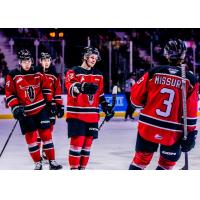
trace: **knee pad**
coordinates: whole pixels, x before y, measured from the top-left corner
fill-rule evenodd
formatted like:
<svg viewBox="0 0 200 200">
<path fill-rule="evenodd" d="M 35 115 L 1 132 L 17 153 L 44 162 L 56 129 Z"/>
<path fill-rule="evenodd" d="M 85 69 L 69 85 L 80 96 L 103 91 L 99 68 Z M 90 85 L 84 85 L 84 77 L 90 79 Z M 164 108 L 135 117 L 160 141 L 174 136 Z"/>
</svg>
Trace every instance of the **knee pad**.
<svg viewBox="0 0 200 200">
<path fill-rule="evenodd" d="M 37 143 L 35 142 L 37 142 L 38 132 L 36 131 L 32 131 L 30 132 L 26 132 L 25 137 L 27 144 Z"/>
<path fill-rule="evenodd" d="M 137 166 L 143 169 L 148 165 L 149 165 L 150 162 L 153 156 L 153 153 L 141 152 L 136 152 L 132 162 L 132 164 Z"/>
<path fill-rule="evenodd" d="M 71 137 L 70 144 L 71 146 L 82 147 L 83 147 L 85 139 L 85 136 L 73 136 L 75 137 Z"/>
<path fill-rule="evenodd" d="M 52 136 L 50 128 L 48 129 L 39 129 L 39 135 L 41 139 L 43 142 L 47 141 L 52 140 Z"/>
<path fill-rule="evenodd" d="M 88 148 L 90 148 L 92 144 L 93 140 L 93 137 L 92 136 L 89 136 L 85 137 L 85 139 L 83 147 Z"/>
</svg>

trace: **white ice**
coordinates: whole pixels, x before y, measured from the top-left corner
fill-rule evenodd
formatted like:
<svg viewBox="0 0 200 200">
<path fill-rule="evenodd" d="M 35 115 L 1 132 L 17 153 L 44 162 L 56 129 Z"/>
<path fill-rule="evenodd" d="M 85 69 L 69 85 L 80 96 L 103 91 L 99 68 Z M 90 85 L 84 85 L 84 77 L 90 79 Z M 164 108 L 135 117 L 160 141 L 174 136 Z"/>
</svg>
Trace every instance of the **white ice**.
<svg viewBox="0 0 200 200">
<path fill-rule="evenodd" d="M 125 121 L 121 118 L 116 118 L 111 121 L 104 124 L 99 134 L 99 138 L 94 141 L 91 151 L 91 155 L 87 169 L 94 170 L 127 170 L 132 160 L 133 155 L 134 151 L 137 132 L 137 120 L 133 121 Z M 34 167 L 33 163 L 29 155 L 27 145 L 24 138 L 22 135 L 18 124 L 0 160 L 0 170 L 32 170 Z M 64 119 L 58 119 L 55 127 L 53 136 L 54 146 L 55 144 L 56 158 L 57 162 L 63 165 L 63 170 L 69 169 L 68 160 L 67 160 L 69 148 L 69 140 L 67 137 L 67 125 Z M 200 170 L 200 137 L 198 134 L 196 146 L 193 150 L 189 152 L 189 169 L 194 170 Z M 8 136 L 16 120 L 0 120 L 0 152 L 3 147 Z M 157 161 L 159 156 L 159 151 L 155 153 L 151 163 L 147 169 L 155 169 L 157 165 Z M 174 169 L 180 169 L 184 164 L 184 157 L 183 154 L 181 158 Z M 44 169 L 48 169 L 48 165 L 44 165 Z M 200 125 L 200 120 L 198 120 L 198 129 Z"/>
</svg>

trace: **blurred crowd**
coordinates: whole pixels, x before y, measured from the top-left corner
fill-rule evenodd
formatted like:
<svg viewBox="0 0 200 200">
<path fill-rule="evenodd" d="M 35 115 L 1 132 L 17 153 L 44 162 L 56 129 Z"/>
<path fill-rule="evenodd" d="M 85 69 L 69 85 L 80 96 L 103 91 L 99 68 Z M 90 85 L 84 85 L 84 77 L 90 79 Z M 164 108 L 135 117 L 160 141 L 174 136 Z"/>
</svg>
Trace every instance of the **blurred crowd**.
<svg viewBox="0 0 200 200">
<path fill-rule="evenodd" d="M 0 50 L 0 94 L 4 94 L 5 92 L 5 78 L 8 72 L 8 70 L 7 63 L 6 63 L 4 54 L 1 52 L 1 48 Z"/>
<path fill-rule="evenodd" d="M 28 48 L 33 54 L 35 59 L 35 49 L 34 42 L 37 38 L 40 42 L 39 50 L 48 50 L 54 59 L 54 63 L 59 74 L 62 74 L 61 67 L 62 62 L 65 62 L 65 70 L 81 63 L 81 52 L 82 48 L 88 45 L 88 37 L 92 46 L 99 48 L 101 53 L 102 61 L 95 66 L 103 73 L 105 80 L 105 92 L 109 92 L 109 84 L 117 84 L 123 93 L 125 90 L 125 83 L 130 73 L 130 42 L 131 40 L 133 45 L 132 52 L 132 65 L 133 73 L 136 74 L 136 80 L 152 67 L 168 64 L 166 60 L 163 56 L 163 48 L 166 42 L 167 41 L 172 38 L 179 38 L 186 41 L 188 49 L 186 58 L 186 62 L 189 70 L 194 72 L 199 79 L 200 69 L 200 29 L 187 29 L 153 28 L 149 29 L 139 28 L 124 29 L 116 28 L 115 29 L 109 28 L 93 29 L 89 28 L 85 29 L 40 29 L 19 28 L 17 29 L 4 29 L 0 30 L 10 39 L 11 37 L 15 42 L 14 49 L 16 53 L 21 48 Z M 1 86 L 5 84 L 5 76 L 8 72 L 8 68 L 2 52 L 0 50 L 0 92 L 3 93 L 4 87 Z M 109 41 L 111 41 L 112 49 L 112 66 L 111 81 L 109 78 Z M 64 34 L 63 38 L 51 38 L 48 33 L 53 30 L 55 33 L 61 30 Z M 60 43 L 61 39 L 65 40 L 65 56 L 63 61 L 61 55 L 62 53 L 62 49 Z M 50 40 L 54 40 L 54 42 L 50 42 Z"/>
</svg>

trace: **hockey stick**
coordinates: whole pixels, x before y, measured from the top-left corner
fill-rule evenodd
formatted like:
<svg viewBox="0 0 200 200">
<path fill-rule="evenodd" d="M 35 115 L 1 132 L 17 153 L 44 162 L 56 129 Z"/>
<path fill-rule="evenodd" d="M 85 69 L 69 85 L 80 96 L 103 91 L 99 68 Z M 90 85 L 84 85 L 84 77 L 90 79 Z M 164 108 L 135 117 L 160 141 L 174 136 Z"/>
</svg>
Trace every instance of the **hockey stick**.
<svg viewBox="0 0 200 200">
<path fill-rule="evenodd" d="M 112 108 L 111 110 L 112 112 L 115 106 L 116 102 L 117 89 L 117 86 L 114 86 L 112 92 Z M 101 127 L 102 127 L 106 120 L 106 117 L 105 117 L 98 129 L 100 132 Z"/>
<path fill-rule="evenodd" d="M 181 71 L 182 73 L 182 95 L 183 111 L 183 123 L 184 127 L 183 132 L 184 130 L 184 135 L 183 140 L 186 140 L 187 138 L 188 133 L 187 132 L 187 109 L 186 94 L 186 74 L 185 65 L 182 65 Z M 184 170 L 188 170 L 189 168 L 188 158 L 188 154 L 186 151 L 184 155 L 185 156 L 184 159 L 185 164 L 184 165 L 181 169 Z"/>
<path fill-rule="evenodd" d="M 11 132 L 8 137 L 2 150 L 1 149 L 0 157 L 1 157 L 10 139 L 10 138 L 12 135 L 18 122 L 18 120 L 17 120 L 14 125 L 11 131 Z"/>
</svg>

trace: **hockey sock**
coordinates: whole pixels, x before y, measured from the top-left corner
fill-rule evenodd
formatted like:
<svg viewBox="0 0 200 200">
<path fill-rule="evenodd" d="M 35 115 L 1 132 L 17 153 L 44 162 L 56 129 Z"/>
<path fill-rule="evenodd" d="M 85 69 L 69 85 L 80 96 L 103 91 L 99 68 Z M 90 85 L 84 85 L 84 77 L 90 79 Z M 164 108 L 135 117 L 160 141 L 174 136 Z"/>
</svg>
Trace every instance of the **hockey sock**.
<svg viewBox="0 0 200 200">
<path fill-rule="evenodd" d="M 176 162 L 172 161 L 169 160 L 161 156 L 160 157 L 158 163 L 158 165 L 162 168 L 166 170 L 170 170 L 175 166 Z"/>
<path fill-rule="evenodd" d="M 38 132 L 36 131 L 31 131 L 33 132 L 29 132 L 25 134 L 25 139 L 28 145 L 28 149 L 31 156 L 34 162 L 39 162 L 40 160 L 40 149 L 37 143 L 37 138 Z"/>
<path fill-rule="evenodd" d="M 37 139 L 37 143 L 40 149 L 41 145 L 41 139 L 38 134 Z"/>
<path fill-rule="evenodd" d="M 69 164 L 71 169 L 78 169 L 79 165 L 80 165 L 80 161 L 81 151 L 83 144 L 84 144 L 85 136 L 73 136 L 75 137 L 71 137 L 70 144 L 69 155 L 69 159 L 68 157 Z"/>
<path fill-rule="evenodd" d="M 145 169 L 149 164 L 153 156 L 153 153 L 141 152 L 136 152 L 132 162 L 131 165 L 136 166 L 142 169 Z"/>
<path fill-rule="evenodd" d="M 43 149 L 45 153 L 48 160 L 55 160 L 55 152 L 54 145 L 52 141 L 52 139 L 51 130 L 49 129 L 40 129 L 39 132 L 41 139 L 43 142 Z"/>
<path fill-rule="evenodd" d="M 85 169 L 89 160 L 91 145 L 92 145 L 93 137 L 91 136 L 87 136 L 89 137 L 85 137 L 85 139 L 83 147 L 81 151 L 80 165 L 79 168 L 81 169 Z"/>
</svg>

